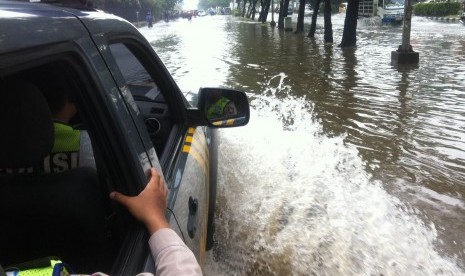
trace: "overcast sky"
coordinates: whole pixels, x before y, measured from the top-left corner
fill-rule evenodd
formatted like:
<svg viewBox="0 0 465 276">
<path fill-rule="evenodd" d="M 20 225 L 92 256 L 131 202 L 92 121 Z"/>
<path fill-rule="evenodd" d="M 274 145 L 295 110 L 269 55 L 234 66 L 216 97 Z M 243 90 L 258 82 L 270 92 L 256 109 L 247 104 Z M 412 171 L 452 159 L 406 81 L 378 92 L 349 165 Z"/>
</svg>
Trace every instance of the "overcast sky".
<svg viewBox="0 0 465 276">
<path fill-rule="evenodd" d="M 198 1 L 199 0 L 183 0 L 183 9 L 188 10 L 193 9 L 197 9 Z"/>
</svg>

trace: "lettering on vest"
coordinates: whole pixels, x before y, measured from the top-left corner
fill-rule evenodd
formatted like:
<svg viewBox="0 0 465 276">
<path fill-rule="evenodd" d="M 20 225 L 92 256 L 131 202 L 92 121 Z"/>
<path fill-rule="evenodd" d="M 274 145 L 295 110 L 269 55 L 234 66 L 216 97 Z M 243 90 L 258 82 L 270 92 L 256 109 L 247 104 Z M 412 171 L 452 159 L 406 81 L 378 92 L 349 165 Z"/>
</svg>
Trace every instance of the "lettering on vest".
<svg viewBox="0 0 465 276">
<path fill-rule="evenodd" d="M 44 173 L 57 173 L 76 168 L 78 167 L 79 157 L 79 152 L 59 152 L 57 153 L 53 153 L 44 158 Z"/>
</svg>

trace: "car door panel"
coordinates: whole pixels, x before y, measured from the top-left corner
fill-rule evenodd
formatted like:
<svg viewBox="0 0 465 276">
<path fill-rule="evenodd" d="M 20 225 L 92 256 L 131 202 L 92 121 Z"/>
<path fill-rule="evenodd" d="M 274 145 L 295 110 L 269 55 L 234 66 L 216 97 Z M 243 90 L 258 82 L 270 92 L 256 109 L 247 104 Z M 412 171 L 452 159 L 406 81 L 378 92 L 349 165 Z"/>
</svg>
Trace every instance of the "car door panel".
<svg viewBox="0 0 465 276">
<path fill-rule="evenodd" d="M 203 264 L 205 260 L 206 226 L 207 224 L 208 198 L 209 168 L 209 154 L 207 140 L 202 127 L 191 127 L 187 129 L 176 168 L 176 177 L 178 180 L 172 188 L 173 192 L 171 196 L 176 200 L 170 200 L 171 208 L 177 216 L 179 227 L 177 230 L 179 235 L 184 237 L 185 243 L 195 254 L 199 263 Z"/>
</svg>

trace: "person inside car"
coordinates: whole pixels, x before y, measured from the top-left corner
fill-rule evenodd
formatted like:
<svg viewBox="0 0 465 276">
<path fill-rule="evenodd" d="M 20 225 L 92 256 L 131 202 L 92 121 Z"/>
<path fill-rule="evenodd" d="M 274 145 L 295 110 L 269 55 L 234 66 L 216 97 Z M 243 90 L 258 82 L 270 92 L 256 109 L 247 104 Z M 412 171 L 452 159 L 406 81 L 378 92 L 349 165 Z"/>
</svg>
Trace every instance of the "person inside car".
<svg viewBox="0 0 465 276">
<path fill-rule="evenodd" d="M 41 90 L 47 101 L 54 120 L 54 126 L 55 136 L 54 143 L 51 154 L 45 157 L 43 164 L 43 171 L 46 173 L 55 173 L 79 167 L 88 167 L 95 168 L 95 162 L 93 157 L 92 146 L 87 131 L 73 128 L 71 122 L 78 112 L 75 104 L 71 95 L 66 88 L 66 84 L 58 79 L 47 83 Z"/>
</svg>

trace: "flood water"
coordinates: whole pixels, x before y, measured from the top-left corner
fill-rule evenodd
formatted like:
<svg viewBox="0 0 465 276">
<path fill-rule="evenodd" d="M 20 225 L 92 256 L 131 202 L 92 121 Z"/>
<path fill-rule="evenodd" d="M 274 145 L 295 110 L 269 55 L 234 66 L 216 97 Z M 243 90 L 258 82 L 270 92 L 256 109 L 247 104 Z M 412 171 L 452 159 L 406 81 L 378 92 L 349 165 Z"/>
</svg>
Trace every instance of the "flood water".
<svg viewBox="0 0 465 276">
<path fill-rule="evenodd" d="M 303 35 L 273 29 L 268 25 L 228 16 L 210 16 L 155 24 L 153 29 L 141 28 L 186 95 L 197 92 L 200 86 L 220 86 L 243 90 L 248 93 L 252 110 L 250 124 L 241 128 L 221 130 L 215 246 L 209 253 L 204 273 L 208 275 L 465 275 L 465 26 L 455 23 L 442 23 L 414 17 L 412 23 L 411 44 L 420 54 L 420 66 L 399 68 L 390 65 L 390 54 L 402 42 L 402 27 L 383 26 L 374 20 L 366 19 L 358 22 L 356 49 L 343 50 L 336 46 L 341 40 L 344 18 L 340 14 L 332 17 L 335 44 L 323 44 L 323 18 L 318 19 L 319 23 L 315 40 L 307 38 L 308 24 Z"/>
</svg>

